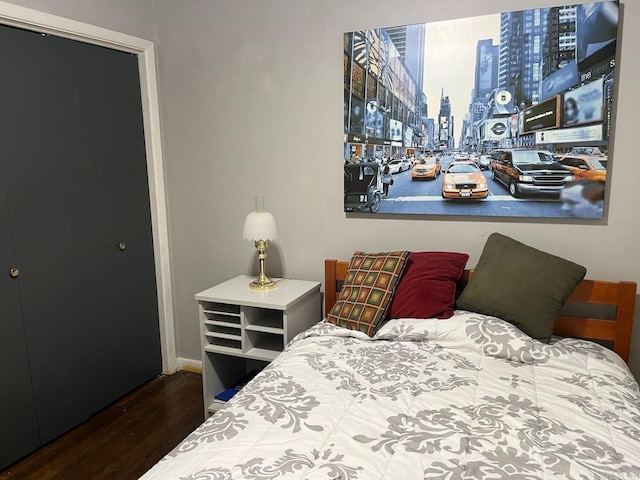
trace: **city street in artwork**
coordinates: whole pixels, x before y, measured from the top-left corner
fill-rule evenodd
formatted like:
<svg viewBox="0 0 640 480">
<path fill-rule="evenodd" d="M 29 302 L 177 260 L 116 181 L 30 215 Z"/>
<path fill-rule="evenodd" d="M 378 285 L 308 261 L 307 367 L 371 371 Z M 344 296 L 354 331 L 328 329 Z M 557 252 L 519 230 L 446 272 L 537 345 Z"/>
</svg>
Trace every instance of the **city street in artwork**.
<svg viewBox="0 0 640 480">
<path fill-rule="evenodd" d="M 420 23 L 344 33 L 344 211 L 361 213 L 600 220 L 606 217 L 606 203 L 611 187 L 606 180 L 612 164 L 609 141 L 612 133 L 619 8 L 617 0 L 504 12 L 484 16 L 429 23 Z"/>
</svg>

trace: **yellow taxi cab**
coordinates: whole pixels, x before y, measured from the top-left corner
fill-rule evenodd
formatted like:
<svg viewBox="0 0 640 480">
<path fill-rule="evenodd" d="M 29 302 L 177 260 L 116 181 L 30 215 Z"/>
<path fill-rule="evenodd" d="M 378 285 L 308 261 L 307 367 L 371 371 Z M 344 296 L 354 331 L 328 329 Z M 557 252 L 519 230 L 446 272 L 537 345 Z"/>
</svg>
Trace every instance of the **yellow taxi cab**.
<svg viewBox="0 0 640 480">
<path fill-rule="evenodd" d="M 556 156 L 556 162 L 566 167 L 572 171 L 575 179 L 587 179 L 606 182 L 607 171 L 605 166 L 601 161 L 606 161 L 606 157 L 586 155 L 587 154 L 579 154 L 569 153 Z"/>
<path fill-rule="evenodd" d="M 487 180 L 478 166 L 474 161 L 470 160 L 465 161 L 458 160 L 451 163 L 445 171 L 443 176 L 442 193 L 442 197 L 446 199 L 457 199 L 486 198 L 488 195 L 488 189 Z"/>
<path fill-rule="evenodd" d="M 412 168 L 411 176 L 412 180 L 427 179 L 435 179 L 441 172 L 441 165 L 439 159 L 433 155 L 428 157 L 421 157 L 416 160 Z"/>
</svg>

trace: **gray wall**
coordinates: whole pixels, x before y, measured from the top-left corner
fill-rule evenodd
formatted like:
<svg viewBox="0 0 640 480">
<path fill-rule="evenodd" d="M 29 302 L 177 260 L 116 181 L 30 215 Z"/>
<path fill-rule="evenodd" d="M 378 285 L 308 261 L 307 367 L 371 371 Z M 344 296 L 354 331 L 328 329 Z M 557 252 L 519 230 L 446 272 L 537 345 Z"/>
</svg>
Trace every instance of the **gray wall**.
<svg viewBox="0 0 640 480">
<path fill-rule="evenodd" d="M 13 4 L 41 12 L 82 22 L 150 40 L 154 38 L 155 25 L 153 11 L 153 0 L 17 0 L 11 0 L 3 3 Z M 46 19 L 42 22 L 46 25 Z"/>
<path fill-rule="evenodd" d="M 252 272 L 255 253 L 252 243 L 241 240 L 243 217 L 253 209 L 253 198 L 260 194 L 278 222 L 279 239 L 268 251 L 267 274 L 322 281 L 322 260 L 327 257 L 348 259 L 355 249 L 375 251 L 394 249 L 463 251 L 470 254 L 469 267 L 475 266 L 487 236 L 494 230 L 587 266 L 589 278 L 640 280 L 640 190 L 637 186 L 637 113 L 640 109 L 637 80 L 640 76 L 640 58 L 634 49 L 640 42 L 640 0 L 623 2 L 622 40 L 617 77 L 619 102 L 617 106 L 610 195 L 606 222 L 595 224 L 456 218 L 347 218 L 342 211 L 342 33 L 357 29 L 451 19 L 573 2 L 529 0 L 515 4 L 511 1 L 379 0 L 353 1 L 235 0 L 231 2 L 196 0 L 109 0 L 13 0 L 17 4 L 156 40 L 168 202 L 178 357 L 200 360 L 200 349 L 194 293 L 239 274 Z M 635 327 L 630 366 L 640 379 L 640 326 Z"/>
<path fill-rule="evenodd" d="M 289 0 L 220 2 L 156 0 L 159 68 L 167 172 L 179 356 L 199 359 L 199 343 L 194 293 L 241 273 L 249 273 L 255 249 L 241 238 L 244 215 L 253 209 L 253 197 L 261 195 L 278 222 L 279 238 L 267 261 L 268 273 L 278 272 L 276 261 L 281 260 L 285 277 L 322 280 L 322 260 L 326 257 L 348 259 L 355 249 L 375 251 L 389 249 L 452 250 L 470 253 L 469 267 L 475 265 L 488 234 L 498 231 L 529 244 L 585 265 L 591 278 L 640 280 L 640 218 L 640 190 L 637 185 L 637 113 L 640 109 L 637 82 L 640 72 L 640 59 L 633 50 L 640 40 L 640 1 L 625 1 L 622 48 L 618 80 L 620 101 L 618 105 L 611 194 L 607 224 L 596 225 L 467 219 L 419 218 L 347 218 L 342 211 L 342 33 L 356 29 L 431 21 L 495 13 L 514 9 L 513 1 L 499 0 L 492 2 L 462 1 L 376 0 L 305 2 Z M 636 327 L 632 358 L 635 374 L 640 379 L 640 326 Z M 527 1 L 518 3 L 518 9 L 555 5 L 562 2 Z"/>
</svg>

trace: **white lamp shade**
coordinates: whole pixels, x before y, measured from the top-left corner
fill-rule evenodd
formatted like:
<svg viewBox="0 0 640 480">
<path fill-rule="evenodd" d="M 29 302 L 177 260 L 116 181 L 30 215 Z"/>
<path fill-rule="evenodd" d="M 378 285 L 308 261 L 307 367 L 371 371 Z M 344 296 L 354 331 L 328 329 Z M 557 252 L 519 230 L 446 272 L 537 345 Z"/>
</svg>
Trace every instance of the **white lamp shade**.
<svg viewBox="0 0 640 480">
<path fill-rule="evenodd" d="M 244 222 L 243 237 L 246 240 L 251 240 L 255 241 L 260 240 L 273 240 L 277 238 L 277 232 L 275 220 L 272 214 L 268 212 L 252 212 L 247 215 Z"/>
</svg>

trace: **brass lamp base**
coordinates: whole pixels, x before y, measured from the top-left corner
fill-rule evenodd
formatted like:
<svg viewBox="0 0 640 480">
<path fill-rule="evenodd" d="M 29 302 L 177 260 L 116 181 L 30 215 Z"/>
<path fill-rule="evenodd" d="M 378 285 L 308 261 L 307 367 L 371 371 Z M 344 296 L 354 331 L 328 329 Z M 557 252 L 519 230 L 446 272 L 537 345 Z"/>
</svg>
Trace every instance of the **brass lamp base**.
<svg viewBox="0 0 640 480">
<path fill-rule="evenodd" d="M 264 263 L 266 256 L 265 251 L 268 245 L 268 241 L 264 240 L 255 240 L 255 246 L 258 251 L 259 269 L 259 275 L 257 279 L 249 283 L 249 288 L 253 290 L 269 290 L 273 289 L 277 287 L 277 283 L 269 279 L 265 274 Z"/>
<path fill-rule="evenodd" d="M 277 283 L 267 278 L 266 278 L 262 282 L 259 278 L 249 283 L 249 288 L 253 290 L 269 290 L 277 288 Z"/>
</svg>

